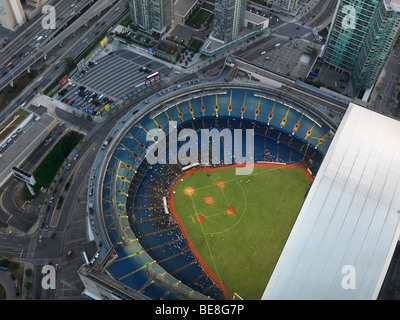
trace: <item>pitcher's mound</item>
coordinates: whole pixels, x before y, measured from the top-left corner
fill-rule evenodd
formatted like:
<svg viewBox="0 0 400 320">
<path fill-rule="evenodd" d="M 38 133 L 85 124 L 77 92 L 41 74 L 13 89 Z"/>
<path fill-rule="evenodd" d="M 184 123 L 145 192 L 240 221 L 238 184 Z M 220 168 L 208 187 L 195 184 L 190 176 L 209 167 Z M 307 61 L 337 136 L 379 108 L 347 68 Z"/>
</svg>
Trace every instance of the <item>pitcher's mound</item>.
<svg viewBox="0 0 400 320">
<path fill-rule="evenodd" d="M 223 188 L 225 187 L 224 181 L 217 181 L 216 184 L 218 187 Z"/>
<path fill-rule="evenodd" d="M 184 193 L 188 196 L 192 196 L 194 193 L 194 189 L 191 187 L 187 187 L 186 189 L 185 187 Z"/>
<path fill-rule="evenodd" d="M 230 206 L 227 210 L 227 214 L 230 215 L 235 214 L 236 211 L 235 210 L 233 206 Z"/>
<path fill-rule="evenodd" d="M 196 215 L 196 220 L 198 223 L 202 223 L 206 221 L 205 217 L 204 217 L 200 215 Z"/>
<path fill-rule="evenodd" d="M 213 198 L 211 197 L 206 197 L 204 200 L 206 204 L 210 205 L 213 204 Z"/>
</svg>

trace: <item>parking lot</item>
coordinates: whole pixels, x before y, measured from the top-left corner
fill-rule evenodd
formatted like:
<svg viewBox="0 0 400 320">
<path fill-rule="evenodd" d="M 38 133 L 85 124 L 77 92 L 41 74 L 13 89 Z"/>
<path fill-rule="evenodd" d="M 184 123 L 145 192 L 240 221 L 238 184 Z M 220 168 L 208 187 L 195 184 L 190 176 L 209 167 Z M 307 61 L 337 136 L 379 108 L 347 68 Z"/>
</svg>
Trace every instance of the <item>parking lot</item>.
<svg viewBox="0 0 400 320">
<path fill-rule="evenodd" d="M 271 51 L 255 59 L 254 62 L 282 73 L 287 74 L 295 78 L 301 78 L 305 79 L 307 77 L 315 58 L 311 58 L 312 49 L 317 45 L 307 40 L 299 39 L 294 39 L 276 47 Z"/>
<path fill-rule="evenodd" d="M 349 74 L 340 70 L 334 67 L 319 61 L 317 61 L 312 71 L 318 76 L 310 75 L 309 79 L 315 82 L 319 82 L 323 83 L 324 87 L 333 90 L 342 94 L 353 94 L 353 87 L 352 87 Z"/>
<path fill-rule="evenodd" d="M 149 75 L 158 72 L 161 74 L 161 79 L 168 76 L 172 69 L 162 63 L 128 50 L 117 50 L 91 62 L 83 71 L 76 74 L 65 89 L 60 91 L 56 98 L 70 106 L 90 114 L 94 114 L 88 110 L 94 110 L 99 111 L 109 104 L 111 108 L 126 100 L 145 87 L 143 85 Z"/>
</svg>

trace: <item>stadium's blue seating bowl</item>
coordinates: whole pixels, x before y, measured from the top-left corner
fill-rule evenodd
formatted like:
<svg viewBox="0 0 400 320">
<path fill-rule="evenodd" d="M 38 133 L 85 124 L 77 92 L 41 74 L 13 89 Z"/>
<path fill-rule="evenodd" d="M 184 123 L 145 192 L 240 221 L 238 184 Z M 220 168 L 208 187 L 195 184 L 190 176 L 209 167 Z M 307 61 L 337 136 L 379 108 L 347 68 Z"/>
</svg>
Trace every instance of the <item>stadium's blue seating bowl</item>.
<svg viewBox="0 0 400 320">
<path fill-rule="evenodd" d="M 103 185 L 103 212 L 105 224 L 111 241 L 119 257 L 109 266 L 108 271 L 118 280 L 152 299 L 181 299 L 209 297 L 213 299 L 225 299 L 223 292 L 214 284 L 195 259 L 178 225 L 164 210 L 162 198 L 167 197 L 172 181 L 183 172 L 180 165 L 154 165 L 150 167 L 145 160 L 146 148 L 149 144 L 146 137 L 148 131 L 158 127 L 167 133 L 170 120 L 176 121 L 178 126 L 199 129 L 216 127 L 220 129 L 227 128 L 255 129 L 255 161 L 266 161 L 290 163 L 303 161 L 305 157 L 312 160 L 315 167 L 319 166 L 330 144 L 328 136 L 330 129 L 321 119 L 306 108 L 285 99 L 276 97 L 269 93 L 252 89 L 227 87 L 220 89 L 217 95 L 215 89 L 204 90 L 181 97 L 177 100 L 163 101 L 159 108 L 147 114 L 131 127 L 115 149 L 108 163 Z M 113 218 L 110 196 L 115 196 L 116 212 L 124 231 L 122 235 Z"/>
</svg>

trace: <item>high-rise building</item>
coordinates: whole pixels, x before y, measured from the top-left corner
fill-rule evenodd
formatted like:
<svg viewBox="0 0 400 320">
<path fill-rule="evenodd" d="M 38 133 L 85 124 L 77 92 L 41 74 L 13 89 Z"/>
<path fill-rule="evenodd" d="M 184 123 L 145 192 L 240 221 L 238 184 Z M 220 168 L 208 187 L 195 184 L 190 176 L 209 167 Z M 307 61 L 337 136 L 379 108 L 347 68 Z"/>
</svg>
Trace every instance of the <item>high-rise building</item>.
<svg viewBox="0 0 400 320">
<path fill-rule="evenodd" d="M 350 73 L 353 85 L 356 90 L 371 88 L 374 84 L 379 76 L 383 68 L 389 54 L 397 40 L 400 33 L 400 0 L 341 0 L 338 5 L 334 20 L 329 35 L 323 57 L 324 61 L 332 65 Z"/>
<path fill-rule="evenodd" d="M 244 15 L 246 8 L 246 0 L 215 0 L 214 22 L 214 26 L 213 37 L 226 43 L 232 42 L 237 39 L 244 26 Z"/>
<path fill-rule="evenodd" d="M 27 21 L 26 17 L 20 1 L 21 0 L 0 0 L 0 23 L 4 28 L 15 31 Z"/>
<path fill-rule="evenodd" d="M 173 10 L 174 0 L 129 0 L 130 11 L 130 15 L 133 23 L 145 30 L 150 31 L 155 31 L 161 33 L 165 31 L 166 27 L 170 25 L 173 19 Z"/>
</svg>

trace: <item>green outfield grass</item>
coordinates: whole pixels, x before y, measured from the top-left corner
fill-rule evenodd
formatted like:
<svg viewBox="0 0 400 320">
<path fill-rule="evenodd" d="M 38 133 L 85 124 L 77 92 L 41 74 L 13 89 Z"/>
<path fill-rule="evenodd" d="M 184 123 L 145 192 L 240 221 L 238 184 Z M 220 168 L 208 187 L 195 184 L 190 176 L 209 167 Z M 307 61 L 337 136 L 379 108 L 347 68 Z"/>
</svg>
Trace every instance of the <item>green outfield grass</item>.
<svg viewBox="0 0 400 320">
<path fill-rule="evenodd" d="M 175 209 L 183 224 L 194 246 L 204 261 L 212 271 L 226 286 L 232 296 L 235 292 L 245 299 L 260 299 L 301 207 L 309 181 L 300 168 L 286 169 L 281 169 L 266 167 L 255 167 L 252 175 L 246 176 L 236 176 L 234 168 L 195 173 L 186 177 L 177 184 L 173 198 Z M 194 188 L 194 194 L 190 197 L 184 192 L 187 187 Z M 196 220 L 196 214 L 205 217 L 205 222 L 199 224 Z M 203 199 L 212 196 L 213 204 L 206 204 Z M 235 213 L 228 216 L 227 209 L 233 205 Z M 224 181 L 225 187 L 221 188 L 216 185 L 216 181 Z"/>
</svg>

